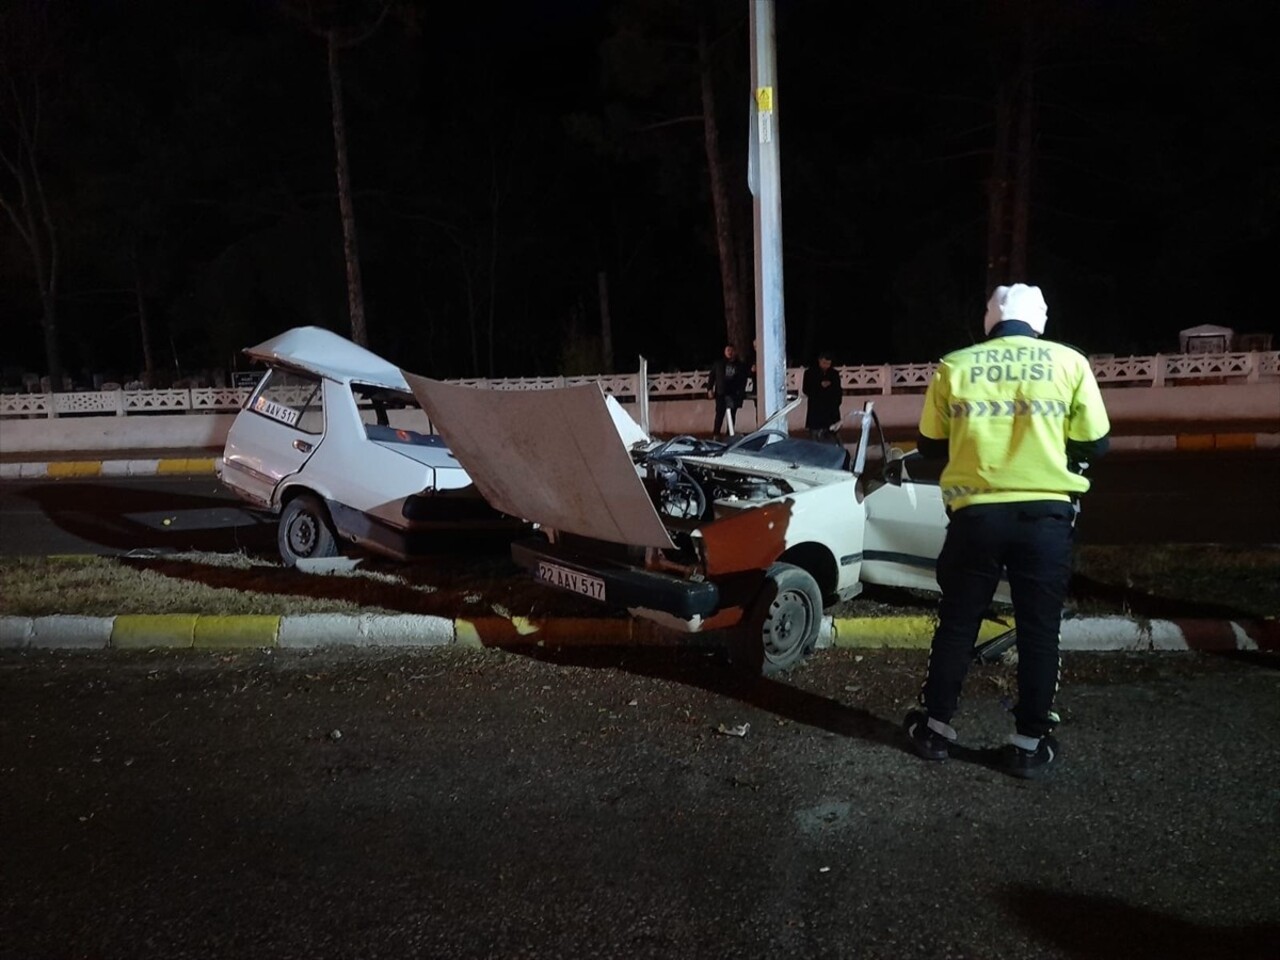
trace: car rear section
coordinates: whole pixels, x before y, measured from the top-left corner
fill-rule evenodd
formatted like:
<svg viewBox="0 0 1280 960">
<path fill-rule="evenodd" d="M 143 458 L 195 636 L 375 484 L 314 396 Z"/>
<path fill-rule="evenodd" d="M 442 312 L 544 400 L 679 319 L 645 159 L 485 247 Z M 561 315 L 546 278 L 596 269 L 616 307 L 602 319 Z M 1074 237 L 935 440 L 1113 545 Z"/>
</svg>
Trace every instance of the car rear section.
<svg viewBox="0 0 1280 960">
<path fill-rule="evenodd" d="M 324 379 L 309 374 L 273 368 L 262 379 L 247 403 L 232 423 L 218 467 L 220 481 L 241 498 L 259 506 L 278 510 L 277 492 L 283 482 L 298 475 L 316 453 L 325 437 Z"/>
</svg>

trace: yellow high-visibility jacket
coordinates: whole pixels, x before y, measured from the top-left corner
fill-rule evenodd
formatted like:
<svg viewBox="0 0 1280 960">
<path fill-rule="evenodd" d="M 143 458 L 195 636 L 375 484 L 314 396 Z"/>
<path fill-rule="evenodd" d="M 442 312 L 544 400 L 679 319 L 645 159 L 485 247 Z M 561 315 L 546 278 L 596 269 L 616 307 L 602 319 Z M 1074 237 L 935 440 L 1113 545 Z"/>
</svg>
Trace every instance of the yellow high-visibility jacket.
<svg viewBox="0 0 1280 960">
<path fill-rule="evenodd" d="M 1069 346 L 1029 336 L 1017 335 L 994 338 L 944 356 L 927 390 L 919 427 L 922 437 L 949 443 L 949 460 L 940 477 L 944 503 L 953 510 L 976 504 L 1041 500 L 1067 500 L 1089 489 L 1089 480 L 1068 468 L 1068 441 L 1095 442 L 1109 435 L 1110 423 L 1088 359 Z"/>
</svg>

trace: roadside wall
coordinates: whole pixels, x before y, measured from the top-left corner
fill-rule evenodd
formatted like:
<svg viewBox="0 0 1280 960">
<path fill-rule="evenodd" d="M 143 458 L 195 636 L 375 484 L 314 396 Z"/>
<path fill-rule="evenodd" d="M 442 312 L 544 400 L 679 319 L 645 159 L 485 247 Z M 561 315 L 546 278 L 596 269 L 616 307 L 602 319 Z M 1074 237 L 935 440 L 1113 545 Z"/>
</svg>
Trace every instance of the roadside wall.
<svg viewBox="0 0 1280 960">
<path fill-rule="evenodd" d="M 1270 434 L 1280 432 L 1280 383 L 1257 384 L 1114 388 L 1101 390 L 1113 425 L 1114 437 L 1173 436 L 1180 434 Z M 914 439 L 923 403 L 923 394 L 895 395 L 882 396 L 846 396 L 841 408 L 846 417 L 870 399 L 887 434 L 893 439 Z M 710 400 L 660 401 L 650 404 L 651 431 L 658 434 L 709 434 L 714 422 L 714 402 Z M 759 424 L 754 404 L 750 400 L 738 416 L 739 432 L 752 430 Z M 793 432 L 803 431 L 806 407 L 802 403 L 788 418 L 788 425 Z"/>
<path fill-rule="evenodd" d="M 67 416 L 55 418 L 7 419 L 0 421 L 0 454 L 40 452 L 61 453 L 81 451 L 166 450 L 222 447 L 236 414 L 193 413 L 189 414 L 144 414 L 125 417 L 107 416 Z"/>
<path fill-rule="evenodd" d="M 1159 440 L 1151 449 L 1178 448 L 1275 446 L 1280 430 L 1280 382 L 1251 384 L 1113 388 L 1102 390 L 1116 437 Z M 16 419 L 0 420 L 0 454 L 130 450 L 162 450 L 222 447 L 235 414 L 189 413 Z M 651 433 L 708 435 L 714 422 L 714 403 L 708 399 L 652 401 L 650 405 Z M 871 399 L 890 439 L 910 441 L 915 437 L 923 394 L 876 396 L 845 396 L 842 409 L 846 416 Z M 754 403 L 750 400 L 738 416 L 738 432 L 753 430 L 759 423 Z M 426 418 L 393 414 L 394 426 L 422 429 Z M 797 433 L 804 429 L 805 405 L 801 404 L 789 417 L 788 427 Z M 634 415 L 635 405 L 627 402 L 624 406 Z"/>
</svg>

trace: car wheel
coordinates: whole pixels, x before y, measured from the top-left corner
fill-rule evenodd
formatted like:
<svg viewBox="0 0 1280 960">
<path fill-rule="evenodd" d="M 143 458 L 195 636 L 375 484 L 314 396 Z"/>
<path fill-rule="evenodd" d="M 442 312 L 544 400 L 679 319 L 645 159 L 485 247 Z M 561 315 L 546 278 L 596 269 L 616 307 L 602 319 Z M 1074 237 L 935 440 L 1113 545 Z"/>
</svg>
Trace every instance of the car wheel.
<svg viewBox="0 0 1280 960">
<path fill-rule="evenodd" d="M 821 592 L 815 579 L 804 569 L 786 563 L 776 563 L 770 567 L 746 624 L 745 636 L 740 641 L 748 646 L 736 659 L 768 676 L 784 672 L 798 665 L 811 653 L 816 645 L 821 624 L 823 605 Z"/>
<path fill-rule="evenodd" d="M 318 498 L 308 494 L 302 494 L 289 501 L 282 511 L 278 526 L 278 549 L 286 566 L 294 567 L 299 559 L 331 557 L 339 553 L 337 540 L 326 509 Z"/>
</svg>

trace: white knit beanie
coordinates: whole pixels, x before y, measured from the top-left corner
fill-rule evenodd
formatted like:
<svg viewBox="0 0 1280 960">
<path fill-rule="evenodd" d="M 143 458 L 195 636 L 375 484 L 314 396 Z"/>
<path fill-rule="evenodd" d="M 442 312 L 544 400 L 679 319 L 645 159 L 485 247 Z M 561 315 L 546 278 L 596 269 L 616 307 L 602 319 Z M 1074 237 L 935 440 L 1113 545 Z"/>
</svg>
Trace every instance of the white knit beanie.
<svg viewBox="0 0 1280 960">
<path fill-rule="evenodd" d="M 1016 320 L 1026 323 L 1038 334 L 1044 334 L 1047 317 L 1047 305 L 1039 286 L 1018 283 L 1010 286 L 1000 286 L 996 288 L 988 302 L 984 322 L 984 333 L 989 334 L 996 325 L 1005 320 Z"/>
</svg>

